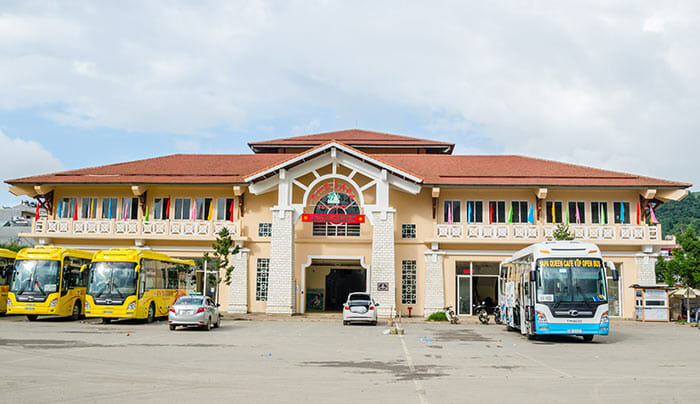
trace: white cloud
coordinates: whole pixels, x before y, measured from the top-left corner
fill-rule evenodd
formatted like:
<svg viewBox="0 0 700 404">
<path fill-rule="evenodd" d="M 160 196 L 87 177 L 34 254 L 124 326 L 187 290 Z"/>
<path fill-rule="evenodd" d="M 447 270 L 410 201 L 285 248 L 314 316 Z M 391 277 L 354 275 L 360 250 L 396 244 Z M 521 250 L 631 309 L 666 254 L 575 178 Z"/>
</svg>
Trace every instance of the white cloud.
<svg viewBox="0 0 700 404">
<path fill-rule="evenodd" d="M 132 131 L 207 135 L 211 128 L 263 127 L 280 119 L 299 123 L 313 115 L 321 118 L 293 126 L 292 133 L 303 132 L 334 124 L 333 117 L 348 116 L 365 121 L 364 115 L 391 104 L 393 110 L 422 111 L 424 123 L 416 130 L 458 143 L 466 134 L 485 141 L 465 148 L 531 155 L 700 183 L 695 150 L 700 149 L 700 96 L 700 56 L 695 39 L 700 37 L 700 3 L 692 1 L 665 3 L 647 1 L 629 3 L 577 2 L 534 3 L 293 1 L 289 2 L 135 2 L 52 4 L 19 1 L 15 6 L 5 4 L 0 19 L 0 109 L 58 105 L 49 115 L 63 125 L 106 127 Z M 394 123 L 382 121 L 385 130 Z"/>
<path fill-rule="evenodd" d="M 34 141 L 28 141 L 17 138 L 11 138 L 0 130 L 0 150 L 2 150 L 2 164 L 0 164 L 0 176 L 3 180 L 12 179 L 45 173 L 58 171 L 63 169 L 63 164 L 40 144 Z M 3 202 L 14 200 L 9 193 L 3 193 L 0 198 Z M 6 189 L 6 184 L 3 184 L 3 189 Z"/>
</svg>

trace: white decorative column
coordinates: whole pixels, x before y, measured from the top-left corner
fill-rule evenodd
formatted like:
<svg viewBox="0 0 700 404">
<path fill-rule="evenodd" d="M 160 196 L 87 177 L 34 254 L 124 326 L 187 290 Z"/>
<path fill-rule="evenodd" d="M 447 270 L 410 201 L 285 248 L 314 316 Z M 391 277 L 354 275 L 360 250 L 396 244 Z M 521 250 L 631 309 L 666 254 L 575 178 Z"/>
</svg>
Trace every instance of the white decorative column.
<svg viewBox="0 0 700 404">
<path fill-rule="evenodd" d="M 294 209 L 274 207 L 272 211 L 272 236 L 271 241 L 267 309 L 265 313 L 276 314 L 292 314 L 294 310 L 295 295 L 294 268 Z"/>
<path fill-rule="evenodd" d="M 395 263 L 394 224 L 395 210 L 376 211 L 371 213 L 373 217 L 372 257 L 370 282 L 371 280 L 370 291 L 372 296 L 380 305 L 378 309 L 378 315 L 383 316 L 389 316 L 391 313 L 391 308 L 396 306 Z M 387 290 L 378 290 L 378 284 L 380 284 L 388 286 Z"/>
<path fill-rule="evenodd" d="M 635 257 L 635 262 L 637 270 L 637 284 L 644 286 L 649 286 L 656 285 L 656 278 L 655 267 L 657 258 L 655 254 L 642 253 L 638 253 Z"/>
<path fill-rule="evenodd" d="M 239 244 L 239 253 L 230 256 L 230 263 L 234 268 L 231 274 L 231 283 L 229 286 L 229 293 L 227 313 L 244 314 L 249 310 L 247 304 L 248 300 L 248 263 L 250 250 L 247 248 L 242 248 Z"/>
<path fill-rule="evenodd" d="M 424 316 L 427 317 L 433 313 L 444 310 L 445 305 L 444 294 L 444 278 L 443 271 L 444 257 L 445 253 L 442 251 L 434 251 L 430 250 L 425 252 L 425 279 L 424 302 Z"/>
</svg>

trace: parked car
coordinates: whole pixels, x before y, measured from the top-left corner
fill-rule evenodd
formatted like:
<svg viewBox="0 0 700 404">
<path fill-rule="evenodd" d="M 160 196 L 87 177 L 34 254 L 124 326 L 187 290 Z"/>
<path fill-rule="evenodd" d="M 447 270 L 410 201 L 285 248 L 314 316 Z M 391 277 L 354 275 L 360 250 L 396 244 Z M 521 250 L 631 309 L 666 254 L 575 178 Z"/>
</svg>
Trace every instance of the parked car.
<svg viewBox="0 0 700 404">
<path fill-rule="evenodd" d="M 215 304 L 211 298 L 207 296 L 187 295 L 179 298 L 169 309 L 168 320 L 170 330 L 175 330 L 177 326 L 192 326 L 201 327 L 209 331 L 212 327 L 219 328 L 221 321 L 220 312 L 218 308 L 220 304 Z"/>
<path fill-rule="evenodd" d="M 343 324 L 347 325 L 353 322 L 362 322 L 369 323 L 373 325 L 377 325 L 377 317 L 376 308 L 379 304 L 374 301 L 368 293 L 360 292 L 355 292 L 349 294 L 346 302 L 343 307 Z"/>
</svg>

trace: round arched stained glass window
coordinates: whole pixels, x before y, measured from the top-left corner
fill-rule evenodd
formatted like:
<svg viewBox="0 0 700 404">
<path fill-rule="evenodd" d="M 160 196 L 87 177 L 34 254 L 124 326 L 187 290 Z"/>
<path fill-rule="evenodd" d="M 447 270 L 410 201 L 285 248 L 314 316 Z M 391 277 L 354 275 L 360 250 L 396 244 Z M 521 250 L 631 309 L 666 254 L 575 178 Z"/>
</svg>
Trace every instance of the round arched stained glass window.
<svg viewBox="0 0 700 404">
<path fill-rule="evenodd" d="M 332 192 L 326 195 L 319 200 L 314 209 L 314 214 L 331 214 L 354 215 L 360 214 L 360 209 L 355 198 L 351 198 L 345 193 Z M 360 223 L 355 223 L 318 222 L 313 224 L 313 236 L 360 236 Z"/>
</svg>

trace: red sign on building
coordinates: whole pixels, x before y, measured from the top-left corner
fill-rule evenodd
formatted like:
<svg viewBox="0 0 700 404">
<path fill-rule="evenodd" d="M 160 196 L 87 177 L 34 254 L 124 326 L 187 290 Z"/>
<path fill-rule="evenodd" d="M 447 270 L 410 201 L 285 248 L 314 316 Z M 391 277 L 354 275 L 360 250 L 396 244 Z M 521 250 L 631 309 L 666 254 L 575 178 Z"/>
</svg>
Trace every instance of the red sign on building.
<svg viewBox="0 0 700 404">
<path fill-rule="evenodd" d="M 360 224 L 365 222 L 365 215 L 332 214 L 302 214 L 302 222 L 323 223 L 343 223 Z"/>
</svg>

